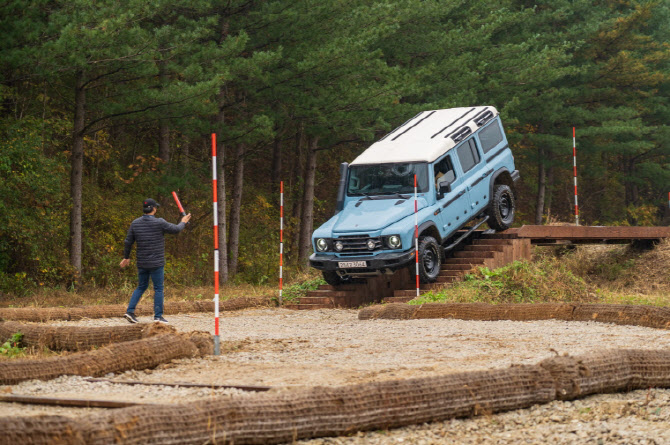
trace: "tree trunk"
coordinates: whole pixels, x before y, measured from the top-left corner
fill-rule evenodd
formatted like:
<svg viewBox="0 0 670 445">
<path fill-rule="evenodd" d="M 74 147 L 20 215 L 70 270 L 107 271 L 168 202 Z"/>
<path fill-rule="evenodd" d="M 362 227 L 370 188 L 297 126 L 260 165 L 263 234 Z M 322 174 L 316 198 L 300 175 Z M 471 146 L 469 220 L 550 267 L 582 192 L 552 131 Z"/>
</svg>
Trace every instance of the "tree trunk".
<svg viewBox="0 0 670 445">
<path fill-rule="evenodd" d="M 169 126 L 166 120 L 162 119 L 159 123 L 159 158 L 163 161 L 164 165 L 168 163 L 170 158 L 169 139 Z"/>
<path fill-rule="evenodd" d="M 161 119 L 159 122 L 159 157 L 165 165 L 168 163 L 170 158 L 169 135 L 169 125 L 167 119 Z M 165 66 L 165 62 L 163 61 L 159 62 L 159 74 L 161 86 L 164 90 L 168 83 L 168 79 L 167 70 Z"/>
<path fill-rule="evenodd" d="M 546 201 L 545 205 L 546 213 L 546 219 L 547 223 L 551 221 L 552 215 L 551 215 L 553 199 L 554 174 L 554 170 L 555 170 L 553 166 L 549 166 L 547 169 L 546 182 Z"/>
<path fill-rule="evenodd" d="M 311 237 L 313 225 L 313 211 L 314 197 L 315 175 L 317 163 L 317 157 L 318 137 L 311 137 L 308 149 L 304 190 L 303 197 L 299 249 L 299 267 L 304 270 L 308 265 L 308 258 L 311 245 Z"/>
<path fill-rule="evenodd" d="M 544 210 L 546 187 L 546 175 L 544 155 L 544 150 L 540 148 L 538 150 L 539 157 L 538 164 L 538 188 L 536 198 L 535 225 L 542 225 L 542 219 Z"/>
<path fill-rule="evenodd" d="M 70 179 L 72 206 L 70 218 L 70 264 L 74 267 L 76 276 L 75 281 L 77 282 L 81 276 L 82 266 L 82 193 L 83 171 L 84 137 L 86 95 L 84 77 L 83 72 L 78 72 L 76 80 L 75 93 L 72 153 L 71 154 L 71 177 Z"/>
<path fill-rule="evenodd" d="M 624 156 L 624 175 L 625 197 L 625 208 L 637 206 L 639 201 L 639 191 L 638 187 L 631 179 L 635 172 L 635 164 L 633 159 L 628 156 Z M 633 226 L 637 225 L 637 218 L 629 212 L 627 212 L 627 219 L 629 224 Z"/>
<path fill-rule="evenodd" d="M 289 179 L 290 183 L 290 202 L 292 203 L 291 212 L 291 221 L 289 237 L 291 241 L 289 251 L 287 255 L 287 260 L 292 260 L 294 254 L 299 251 L 300 220 L 302 212 L 302 193 L 298 192 L 303 189 L 303 183 L 306 173 L 304 166 L 303 158 L 302 154 L 303 150 L 303 136 L 302 125 L 300 125 L 295 136 L 294 155 L 294 161 L 292 164 L 292 173 Z"/>
<path fill-rule="evenodd" d="M 182 171 L 186 174 L 188 174 L 190 170 L 190 147 L 193 142 L 191 138 L 182 137 L 181 150 L 181 155 L 178 161 L 182 167 Z M 210 149 L 211 143 L 209 147 L 205 147 Z M 208 150 L 206 148 L 205 154 Z"/>
<path fill-rule="evenodd" d="M 226 283 L 229 278 L 227 241 L 226 204 L 225 169 L 224 170 L 225 148 L 223 143 L 217 141 L 217 218 L 219 227 L 219 275 L 221 282 Z M 216 128 L 222 129 L 224 124 L 224 115 L 223 108 L 225 97 L 223 88 L 219 94 L 219 112 L 216 119 Z M 219 133 L 217 140 L 218 141 L 223 140 Z"/>
<path fill-rule="evenodd" d="M 244 163 L 245 145 L 241 143 L 237 145 L 233 184 L 231 208 L 230 213 L 229 255 L 230 259 L 229 264 L 229 273 L 234 276 L 237 272 L 238 265 L 239 239 L 242 199 L 244 171 Z"/>
<path fill-rule="evenodd" d="M 281 140 L 277 137 L 274 142 L 273 149 L 272 165 L 271 180 L 273 186 L 273 190 L 276 189 L 276 185 L 280 182 L 281 178 L 282 160 Z"/>
</svg>

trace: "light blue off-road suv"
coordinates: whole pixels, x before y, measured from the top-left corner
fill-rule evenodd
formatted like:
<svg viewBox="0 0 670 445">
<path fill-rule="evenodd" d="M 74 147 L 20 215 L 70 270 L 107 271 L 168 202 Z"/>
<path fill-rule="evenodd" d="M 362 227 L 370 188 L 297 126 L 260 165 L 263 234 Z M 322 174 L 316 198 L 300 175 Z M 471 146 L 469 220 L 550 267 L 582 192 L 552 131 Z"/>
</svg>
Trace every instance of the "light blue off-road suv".
<svg viewBox="0 0 670 445">
<path fill-rule="evenodd" d="M 497 109 L 490 106 L 446 109 L 421 112 L 368 148 L 350 164 L 342 163 L 336 214 L 314 232 L 312 238 L 314 253 L 310 258 L 310 265 L 322 271 L 325 281 L 335 286 L 360 278 L 392 273 L 401 268 L 410 266 L 414 275 L 415 259 L 415 219 L 418 215 L 418 239 L 419 273 L 422 284 L 432 282 L 438 278 L 442 261 L 449 252 L 485 221 L 493 230 L 505 230 L 513 222 L 515 210 L 515 183 L 519 178 Z M 416 174 L 418 197 L 418 213 L 415 217 L 414 178 Z"/>
</svg>

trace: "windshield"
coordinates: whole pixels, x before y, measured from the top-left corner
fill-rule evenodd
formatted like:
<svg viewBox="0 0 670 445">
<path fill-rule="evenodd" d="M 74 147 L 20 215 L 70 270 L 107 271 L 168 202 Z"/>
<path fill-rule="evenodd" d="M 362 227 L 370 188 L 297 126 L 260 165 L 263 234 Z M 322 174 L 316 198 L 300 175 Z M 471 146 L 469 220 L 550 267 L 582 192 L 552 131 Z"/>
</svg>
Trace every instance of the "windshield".
<svg viewBox="0 0 670 445">
<path fill-rule="evenodd" d="M 423 163 L 403 163 L 398 164 L 356 165 L 350 167 L 349 179 L 348 183 L 347 192 L 348 196 L 362 196 L 377 195 L 410 194 L 414 194 L 414 175 L 417 174 L 417 185 L 419 193 L 425 193 L 428 189 L 427 164 Z"/>
</svg>

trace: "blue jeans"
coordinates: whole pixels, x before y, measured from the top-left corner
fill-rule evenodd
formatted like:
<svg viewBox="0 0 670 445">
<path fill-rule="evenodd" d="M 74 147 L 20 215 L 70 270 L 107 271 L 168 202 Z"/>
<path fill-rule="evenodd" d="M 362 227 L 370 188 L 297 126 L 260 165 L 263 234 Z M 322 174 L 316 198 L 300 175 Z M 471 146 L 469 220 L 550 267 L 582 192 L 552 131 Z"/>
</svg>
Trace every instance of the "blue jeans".
<svg viewBox="0 0 670 445">
<path fill-rule="evenodd" d="M 138 276 L 139 282 L 138 286 L 132 294 L 129 305 L 127 309 L 127 313 L 134 314 L 136 307 L 147 288 L 148 288 L 149 280 L 150 277 L 154 287 L 154 317 L 161 317 L 163 314 L 163 305 L 164 297 L 163 293 L 164 287 L 164 267 L 162 266 L 157 268 L 151 269 L 138 268 Z"/>
</svg>

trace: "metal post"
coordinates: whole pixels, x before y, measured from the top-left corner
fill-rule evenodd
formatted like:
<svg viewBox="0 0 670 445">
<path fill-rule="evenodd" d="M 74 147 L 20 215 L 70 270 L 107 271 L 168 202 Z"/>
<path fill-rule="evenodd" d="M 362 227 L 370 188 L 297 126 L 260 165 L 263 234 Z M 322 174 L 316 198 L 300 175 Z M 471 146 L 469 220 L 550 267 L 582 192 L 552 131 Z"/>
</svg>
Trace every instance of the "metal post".
<svg viewBox="0 0 670 445">
<path fill-rule="evenodd" d="M 284 189 L 283 180 L 280 183 L 280 239 L 279 262 L 279 305 L 282 305 L 283 275 L 283 227 L 284 205 Z"/>
<path fill-rule="evenodd" d="M 212 161 L 213 183 L 213 224 L 214 246 L 214 290 L 215 324 L 214 347 L 214 355 L 220 355 L 219 318 L 219 247 L 218 224 L 218 207 L 217 184 L 217 167 L 216 144 L 216 137 L 215 133 L 212 133 Z"/>
<path fill-rule="evenodd" d="M 419 265 L 419 261 L 418 238 L 419 235 L 418 230 L 418 204 L 417 181 L 417 177 L 415 173 L 414 178 L 414 199 L 415 221 L 415 251 L 416 273 L 416 296 L 418 297 L 420 294 L 420 288 Z"/>
<path fill-rule="evenodd" d="M 577 177 L 577 171 L 576 150 L 576 146 L 575 127 L 573 127 L 573 160 L 574 182 L 574 189 L 575 207 L 574 211 L 575 213 L 575 217 L 576 225 L 579 225 L 579 219 L 578 200 Z"/>
</svg>

